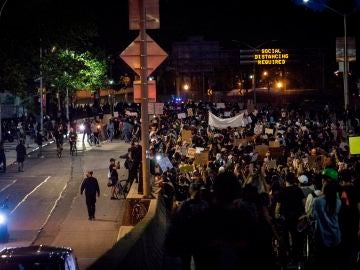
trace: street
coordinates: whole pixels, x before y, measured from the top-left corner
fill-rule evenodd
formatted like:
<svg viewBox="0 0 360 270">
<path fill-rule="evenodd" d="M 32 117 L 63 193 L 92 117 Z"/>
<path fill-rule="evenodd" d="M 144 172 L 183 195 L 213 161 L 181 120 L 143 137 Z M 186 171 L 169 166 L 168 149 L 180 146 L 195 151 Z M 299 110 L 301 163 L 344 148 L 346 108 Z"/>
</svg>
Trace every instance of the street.
<svg viewBox="0 0 360 270">
<path fill-rule="evenodd" d="M 82 134 L 80 134 L 77 144 L 78 151 L 77 156 L 69 156 L 69 145 L 65 143 L 62 158 L 57 157 L 54 143 L 44 147 L 43 152 L 44 158 L 37 158 L 37 152 L 30 153 L 30 157 L 25 160 L 24 172 L 17 172 L 17 164 L 8 166 L 7 173 L 0 175 L 0 201 L 9 196 L 10 215 L 9 220 L 9 227 L 10 239 L 8 243 L 0 245 L 0 249 L 6 246 L 26 246 L 34 244 L 45 244 L 57 246 L 69 246 L 73 248 L 78 258 L 80 269 L 85 269 L 92 262 L 110 248 L 116 242 L 123 215 L 124 205 L 124 200 L 110 200 L 110 189 L 107 185 L 107 171 L 110 157 L 119 160 L 119 156 L 127 152 L 128 144 L 117 141 L 111 143 L 105 142 L 99 147 L 92 147 L 86 143 L 82 144 Z M 80 185 L 84 177 L 84 173 L 91 168 L 99 182 L 101 194 L 96 203 L 96 221 L 89 221 L 85 201 L 85 196 L 80 196 Z M 119 174 L 120 179 L 126 178 L 127 173 L 122 165 Z"/>
</svg>

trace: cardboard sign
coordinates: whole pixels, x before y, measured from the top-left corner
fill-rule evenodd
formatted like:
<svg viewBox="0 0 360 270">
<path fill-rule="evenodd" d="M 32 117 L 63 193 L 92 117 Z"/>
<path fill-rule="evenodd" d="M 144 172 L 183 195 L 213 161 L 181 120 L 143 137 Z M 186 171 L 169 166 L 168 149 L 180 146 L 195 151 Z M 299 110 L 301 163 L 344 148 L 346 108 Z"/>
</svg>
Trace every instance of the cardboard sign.
<svg viewBox="0 0 360 270">
<path fill-rule="evenodd" d="M 204 151 L 200 153 L 196 153 L 195 156 L 194 164 L 204 165 L 208 165 L 209 157 L 209 153 L 208 151 Z"/>
<path fill-rule="evenodd" d="M 269 146 L 268 146 L 264 144 L 260 145 L 256 145 L 255 148 L 255 152 L 257 152 L 261 157 L 265 157 L 267 152 L 269 151 Z"/>
<path fill-rule="evenodd" d="M 269 147 L 272 148 L 279 148 L 280 146 L 280 141 L 275 140 L 273 141 L 269 141 Z"/>
<path fill-rule="evenodd" d="M 183 156 L 187 156 L 188 148 L 186 147 L 181 147 L 181 155 Z"/>
<path fill-rule="evenodd" d="M 234 139 L 234 144 L 237 148 L 241 143 L 242 146 L 246 146 L 248 143 L 248 139 L 246 138 L 242 138 L 244 139 Z"/>
<path fill-rule="evenodd" d="M 187 153 L 187 155 L 186 156 L 190 158 L 195 158 L 196 150 L 195 148 L 188 148 Z"/>
<path fill-rule="evenodd" d="M 158 163 L 159 165 L 162 171 L 162 172 L 166 172 L 168 170 L 173 168 L 173 166 L 168 157 L 167 156 L 162 158 L 158 161 Z"/>
<path fill-rule="evenodd" d="M 202 147 L 196 147 L 196 153 L 200 153 L 204 151 L 206 149 Z"/>
<path fill-rule="evenodd" d="M 191 142 L 192 137 L 192 133 L 191 130 L 183 130 L 182 129 L 181 134 L 182 141 Z"/>
<path fill-rule="evenodd" d="M 315 169 L 313 170 L 319 171 L 323 169 L 325 158 L 325 156 L 321 155 L 317 155 L 319 156 L 309 156 L 308 159 L 308 165 L 310 169 Z"/>
<path fill-rule="evenodd" d="M 186 118 L 186 114 L 184 113 L 179 113 L 177 115 L 179 120 L 180 119 L 185 119 Z"/>
<path fill-rule="evenodd" d="M 273 160 L 268 160 L 265 164 L 268 169 L 276 169 L 277 167 L 277 163 L 275 159 L 271 159 Z"/>
<path fill-rule="evenodd" d="M 274 130 L 269 128 L 265 128 L 265 134 L 269 135 L 273 135 Z"/>
<path fill-rule="evenodd" d="M 192 108 L 188 108 L 187 111 L 188 116 L 193 116 L 193 109 Z"/>
</svg>

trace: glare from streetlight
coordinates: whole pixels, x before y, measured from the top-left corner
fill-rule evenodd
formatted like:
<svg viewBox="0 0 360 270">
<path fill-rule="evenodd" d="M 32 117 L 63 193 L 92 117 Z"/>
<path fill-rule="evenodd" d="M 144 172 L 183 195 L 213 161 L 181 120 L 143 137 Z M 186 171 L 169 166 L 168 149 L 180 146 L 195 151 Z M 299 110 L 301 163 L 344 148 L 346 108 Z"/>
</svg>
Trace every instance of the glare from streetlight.
<svg viewBox="0 0 360 270">
<path fill-rule="evenodd" d="M 264 76 L 267 76 L 268 74 L 267 70 L 266 72 L 265 70 L 263 73 Z"/>
<path fill-rule="evenodd" d="M 281 89 L 283 87 L 283 83 L 281 82 L 277 82 L 277 88 Z"/>
<path fill-rule="evenodd" d="M 309 2 L 309 0 L 303 0 L 304 4 L 305 3 Z"/>
<path fill-rule="evenodd" d="M 187 89 L 188 91 L 190 87 L 189 84 L 187 84 L 187 83 L 183 85 L 183 89 L 187 91 Z"/>
</svg>

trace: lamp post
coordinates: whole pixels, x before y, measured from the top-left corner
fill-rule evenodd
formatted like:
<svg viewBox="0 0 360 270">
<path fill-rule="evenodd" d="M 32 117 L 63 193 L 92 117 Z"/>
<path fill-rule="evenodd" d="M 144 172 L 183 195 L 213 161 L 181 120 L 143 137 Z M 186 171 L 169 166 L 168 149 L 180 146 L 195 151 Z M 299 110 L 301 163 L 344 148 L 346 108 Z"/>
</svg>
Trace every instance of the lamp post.
<svg viewBox="0 0 360 270">
<path fill-rule="evenodd" d="M 345 13 L 340 12 L 337 10 L 323 3 L 319 3 L 327 9 L 338 15 L 343 17 L 344 45 L 344 61 L 343 78 L 344 98 L 344 106 L 345 110 L 347 109 L 349 104 L 348 85 L 348 64 L 347 45 L 347 14 Z M 309 2 L 311 0 L 302 0 L 305 4 Z"/>
<path fill-rule="evenodd" d="M 0 141 L 2 141 L 2 100 L 0 95 Z M 8 1 L 9 0 L 5 0 L 1 7 L 0 12 L 0 18 L 1 18 L 3 10 L 5 6 Z"/>
</svg>

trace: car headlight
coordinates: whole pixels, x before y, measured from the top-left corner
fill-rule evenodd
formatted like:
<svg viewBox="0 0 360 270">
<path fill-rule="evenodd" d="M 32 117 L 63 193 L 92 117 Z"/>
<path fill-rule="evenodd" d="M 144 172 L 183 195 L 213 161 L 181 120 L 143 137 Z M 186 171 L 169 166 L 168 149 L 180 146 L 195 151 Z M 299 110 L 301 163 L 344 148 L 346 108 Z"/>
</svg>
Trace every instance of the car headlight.
<svg viewBox="0 0 360 270">
<path fill-rule="evenodd" d="M 0 213 L 0 224 L 5 224 L 7 220 L 6 215 Z"/>
</svg>

